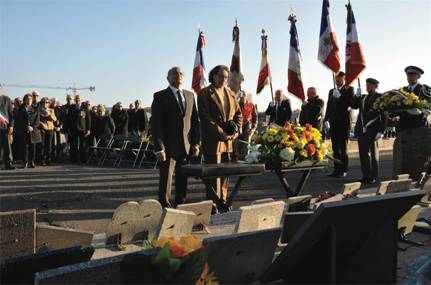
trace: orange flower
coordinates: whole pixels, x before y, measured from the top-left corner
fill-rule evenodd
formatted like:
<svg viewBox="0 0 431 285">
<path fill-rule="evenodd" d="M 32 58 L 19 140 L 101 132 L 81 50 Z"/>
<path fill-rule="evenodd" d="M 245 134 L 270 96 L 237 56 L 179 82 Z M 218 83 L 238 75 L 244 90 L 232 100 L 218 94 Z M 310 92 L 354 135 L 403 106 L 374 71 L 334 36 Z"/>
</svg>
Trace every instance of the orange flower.
<svg viewBox="0 0 431 285">
<path fill-rule="evenodd" d="M 176 238 L 172 237 L 162 237 L 158 240 L 157 240 L 156 244 L 158 247 L 162 247 L 167 243 L 169 243 L 170 254 L 176 257 L 180 257 L 185 256 L 194 251 L 202 247 L 202 241 L 196 237 L 192 235 L 182 236 L 179 241 Z"/>
<path fill-rule="evenodd" d="M 305 146 L 306 151 L 307 149 L 308 154 L 310 157 L 314 155 L 316 151 L 315 145 L 313 144 L 309 144 Z"/>
<path fill-rule="evenodd" d="M 171 254 L 175 256 L 176 257 L 182 257 L 187 255 L 188 253 L 187 249 L 182 245 L 176 242 L 172 244 L 170 242 L 169 245 Z"/>
<path fill-rule="evenodd" d="M 180 238 L 180 243 L 190 252 L 202 248 L 202 242 L 200 239 L 193 235 L 187 235 Z"/>
<path fill-rule="evenodd" d="M 313 127 L 311 126 L 313 125 L 307 124 L 306 123 L 305 128 L 307 131 L 311 131 Z"/>
</svg>

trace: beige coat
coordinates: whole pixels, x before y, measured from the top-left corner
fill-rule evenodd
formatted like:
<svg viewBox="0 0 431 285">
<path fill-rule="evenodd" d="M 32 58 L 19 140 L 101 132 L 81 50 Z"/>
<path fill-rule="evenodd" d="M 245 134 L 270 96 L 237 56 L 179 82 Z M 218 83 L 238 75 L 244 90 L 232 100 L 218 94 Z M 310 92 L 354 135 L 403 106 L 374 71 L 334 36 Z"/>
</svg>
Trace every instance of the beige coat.
<svg viewBox="0 0 431 285">
<path fill-rule="evenodd" d="M 227 115 L 222 106 L 222 104 L 212 84 L 199 92 L 198 97 L 198 109 L 201 125 L 202 151 L 204 155 L 215 155 L 226 152 L 233 152 L 232 139 L 226 142 L 221 140 L 227 122 L 231 120 L 235 121 L 241 131 L 242 123 L 242 114 L 234 93 L 226 87 L 224 91 L 228 96 L 229 100 L 229 112 Z"/>
<path fill-rule="evenodd" d="M 54 128 L 54 122 L 58 121 L 57 120 L 54 110 L 50 108 L 48 108 L 47 111 L 49 112 L 50 116 L 46 118 L 41 115 L 40 116 L 40 129 L 47 130 L 53 130 Z"/>
</svg>

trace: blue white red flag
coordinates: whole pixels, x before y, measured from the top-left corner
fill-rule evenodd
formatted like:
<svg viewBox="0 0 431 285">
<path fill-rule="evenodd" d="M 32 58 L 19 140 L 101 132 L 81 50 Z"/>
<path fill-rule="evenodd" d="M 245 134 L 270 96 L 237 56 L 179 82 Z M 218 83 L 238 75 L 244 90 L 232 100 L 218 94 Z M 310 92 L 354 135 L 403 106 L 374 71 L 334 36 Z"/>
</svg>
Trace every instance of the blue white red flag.
<svg viewBox="0 0 431 285">
<path fill-rule="evenodd" d="M 346 56 L 345 71 L 346 75 L 345 80 L 345 85 L 349 85 L 360 76 L 361 73 L 365 70 L 366 66 L 365 58 L 363 52 L 362 47 L 358 39 L 358 34 L 356 26 L 356 22 L 352 8 L 349 1 L 347 7 L 347 24 L 346 47 Z"/>
<path fill-rule="evenodd" d="M 322 12 L 319 43 L 318 56 L 318 60 L 335 74 L 339 73 L 340 67 L 339 47 L 338 45 L 335 30 L 334 30 L 329 12 L 329 0 L 323 0 L 322 8 Z"/>
<path fill-rule="evenodd" d="M 205 40 L 205 36 L 203 32 L 199 30 L 199 36 L 198 38 L 196 52 L 194 65 L 192 81 L 192 87 L 196 93 L 197 93 L 208 84 L 205 73 L 205 67 L 204 63 L 202 50 L 206 45 Z"/>
<path fill-rule="evenodd" d="M 305 101 L 305 97 L 302 79 L 302 59 L 299 47 L 299 42 L 298 35 L 296 27 L 296 16 L 290 14 L 289 19 L 291 23 L 290 34 L 290 50 L 289 54 L 288 77 L 288 92 L 299 98 L 301 101 Z"/>
<path fill-rule="evenodd" d="M 9 121 L 7 117 L 0 111 L 0 125 L 6 125 L 6 127 L 9 123 Z"/>
</svg>

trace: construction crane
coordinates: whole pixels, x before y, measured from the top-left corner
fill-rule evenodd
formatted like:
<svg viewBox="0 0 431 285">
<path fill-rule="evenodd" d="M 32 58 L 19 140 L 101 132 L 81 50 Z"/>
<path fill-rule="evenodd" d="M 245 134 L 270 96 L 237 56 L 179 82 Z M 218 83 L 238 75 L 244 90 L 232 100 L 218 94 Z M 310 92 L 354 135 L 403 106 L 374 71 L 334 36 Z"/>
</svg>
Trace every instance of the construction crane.
<svg viewBox="0 0 431 285">
<path fill-rule="evenodd" d="M 13 84 L 2 84 L 2 86 L 7 87 L 29 88 L 34 89 L 52 89 L 67 90 L 72 90 L 73 97 L 74 95 L 75 97 L 78 93 L 76 92 L 79 90 L 88 90 L 91 92 L 95 91 L 95 86 L 83 87 L 76 87 L 74 83 L 72 87 L 50 86 L 31 85 Z"/>
</svg>

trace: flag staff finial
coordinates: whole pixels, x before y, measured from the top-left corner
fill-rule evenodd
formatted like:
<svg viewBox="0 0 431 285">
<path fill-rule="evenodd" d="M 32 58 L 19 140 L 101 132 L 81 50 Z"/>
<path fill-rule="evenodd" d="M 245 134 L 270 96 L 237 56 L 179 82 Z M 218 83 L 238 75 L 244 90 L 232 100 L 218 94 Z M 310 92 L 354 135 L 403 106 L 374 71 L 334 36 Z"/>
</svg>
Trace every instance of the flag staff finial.
<svg viewBox="0 0 431 285">
<path fill-rule="evenodd" d="M 235 19 L 235 26 L 239 25 L 237 24 L 238 22 L 236 16 Z"/>
</svg>

